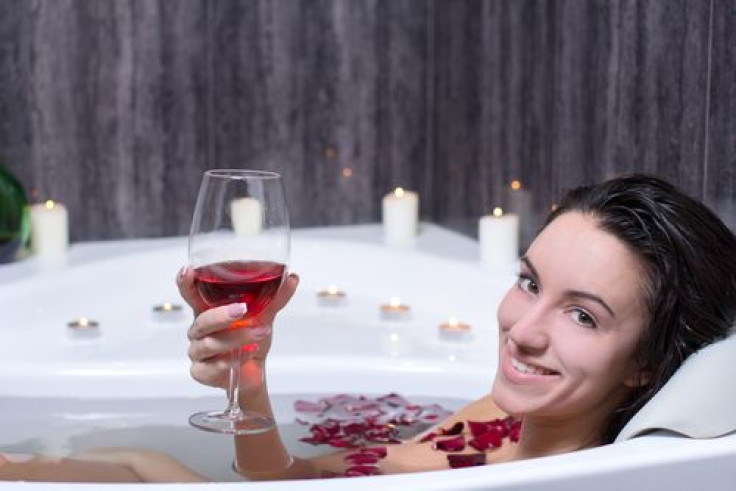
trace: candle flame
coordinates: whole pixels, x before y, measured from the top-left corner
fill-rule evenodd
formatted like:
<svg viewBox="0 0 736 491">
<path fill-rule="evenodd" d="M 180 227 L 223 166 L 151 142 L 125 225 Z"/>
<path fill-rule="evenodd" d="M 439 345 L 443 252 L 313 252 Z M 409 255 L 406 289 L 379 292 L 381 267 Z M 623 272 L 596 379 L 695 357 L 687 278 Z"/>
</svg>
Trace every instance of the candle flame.
<svg viewBox="0 0 736 491">
<path fill-rule="evenodd" d="M 400 198 L 404 196 L 405 192 L 405 191 L 403 188 L 399 187 L 395 189 L 394 194 L 396 197 Z"/>
<path fill-rule="evenodd" d="M 448 325 L 451 327 L 457 327 L 459 323 L 457 319 L 453 317 L 451 317 L 448 321 Z"/>
<path fill-rule="evenodd" d="M 47 200 L 45 203 L 45 205 L 46 209 L 51 210 L 55 207 L 55 202 L 52 200 Z"/>
<path fill-rule="evenodd" d="M 165 311 L 169 311 L 173 310 L 173 305 L 170 303 L 164 303 L 162 309 Z"/>
<path fill-rule="evenodd" d="M 519 190 L 521 187 L 521 182 L 518 180 L 513 180 L 510 185 L 511 189 L 514 190 Z"/>
<path fill-rule="evenodd" d="M 87 327 L 89 324 L 89 319 L 85 317 L 81 317 L 78 322 L 80 327 Z"/>
<path fill-rule="evenodd" d="M 389 305 L 392 307 L 399 307 L 401 304 L 399 297 L 391 297 L 389 301 Z"/>
<path fill-rule="evenodd" d="M 496 217 L 500 217 L 503 215 L 503 211 L 501 207 L 495 207 L 493 210 L 493 216 Z"/>
<path fill-rule="evenodd" d="M 337 294 L 339 290 L 337 286 L 335 285 L 330 285 L 327 289 L 327 293 L 332 295 Z"/>
</svg>

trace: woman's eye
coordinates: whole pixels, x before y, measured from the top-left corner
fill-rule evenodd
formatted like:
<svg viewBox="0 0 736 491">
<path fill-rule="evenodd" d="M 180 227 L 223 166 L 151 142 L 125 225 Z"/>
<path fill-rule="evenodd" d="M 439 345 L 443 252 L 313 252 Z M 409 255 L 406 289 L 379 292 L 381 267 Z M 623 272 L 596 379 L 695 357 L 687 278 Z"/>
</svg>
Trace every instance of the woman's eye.
<svg viewBox="0 0 736 491">
<path fill-rule="evenodd" d="M 598 326 L 597 325 L 595 319 L 589 314 L 585 310 L 576 309 L 572 311 L 572 317 L 575 322 L 586 327 L 594 328 Z"/>
<path fill-rule="evenodd" d="M 518 281 L 518 285 L 521 290 L 528 293 L 532 294 L 536 294 L 539 292 L 539 288 L 536 282 L 531 278 L 527 276 L 520 275 Z"/>
</svg>

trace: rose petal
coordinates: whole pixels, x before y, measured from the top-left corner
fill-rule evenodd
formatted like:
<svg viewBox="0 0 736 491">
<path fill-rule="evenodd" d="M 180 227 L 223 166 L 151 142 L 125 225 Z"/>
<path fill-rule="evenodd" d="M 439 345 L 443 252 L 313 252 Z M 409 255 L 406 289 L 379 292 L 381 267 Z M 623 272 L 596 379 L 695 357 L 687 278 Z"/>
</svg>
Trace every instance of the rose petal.
<svg viewBox="0 0 736 491">
<path fill-rule="evenodd" d="M 431 433 L 428 433 L 419 440 L 420 443 L 423 443 L 431 441 L 437 436 L 437 433 L 433 432 L 429 432 Z"/>
<path fill-rule="evenodd" d="M 360 446 L 351 439 L 341 438 L 334 438 L 328 441 L 330 446 L 337 448 L 354 448 Z"/>
<path fill-rule="evenodd" d="M 320 412 L 324 410 L 327 405 L 321 402 L 313 402 L 301 400 L 297 400 L 294 404 L 294 410 L 298 412 Z"/>
<path fill-rule="evenodd" d="M 451 468 L 458 468 L 474 466 L 485 465 L 486 463 L 486 453 L 474 453 L 472 454 L 453 454 L 447 455 L 448 462 Z"/>
<path fill-rule="evenodd" d="M 445 429 L 440 428 L 438 434 L 444 436 L 452 436 L 461 434 L 464 428 L 464 423 L 459 421 L 458 421 L 449 428 Z"/>
<path fill-rule="evenodd" d="M 492 447 L 497 448 L 501 447 L 503 439 L 498 432 L 494 431 L 488 431 L 470 440 L 468 444 L 477 450 L 484 451 Z"/>
<path fill-rule="evenodd" d="M 377 466 L 365 465 L 356 465 L 350 467 L 345 471 L 345 475 L 349 477 L 353 477 L 366 476 L 376 475 L 380 474 L 380 470 Z"/>
<path fill-rule="evenodd" d="M 365 454 L 372 455 L 380 459 L 386 458 L 387 454 L 387 447 L 383 446 L 377 447 L 364 447 L 359 450 L 359 452 Z"/>
<path fill-rule="evenodd" d="M 453 438 L 446 439 L 442 440 L 435 440 L 433 444 L 433 449 L 438 450 L 450 452 L 454 452 L 461 451 L 465 448 L 465 438 L 462 434 Z"/>
<path fill-rule="evenodd" d="M 389 394 L 377 398 L 378 401 L 385 403 L 391 406 L 398 407 L 402 407 L 404 408 L 410 405 L 409 401 L 403 397 L 395 393 L 389 393 Z"/>
<path fill-rule="evenodd" d="M 377 456 L 365 453 L 353 453 L 345 456 L 344 461 L 350 464 L 356 465 L 373 464 L 377 464 L 379 460 Z"/>
<path fill-rule="evenodd" d="M 468 426 L 473 437 L 477 437 L 489 431 L 492 431 L 496 433 L 502 438 L 506 436 L 508 432 L 507 424 L 502 419 L 495 419 L 495 420 L 479 422 L 480 421 L 468 421 Z"/>
</svg>

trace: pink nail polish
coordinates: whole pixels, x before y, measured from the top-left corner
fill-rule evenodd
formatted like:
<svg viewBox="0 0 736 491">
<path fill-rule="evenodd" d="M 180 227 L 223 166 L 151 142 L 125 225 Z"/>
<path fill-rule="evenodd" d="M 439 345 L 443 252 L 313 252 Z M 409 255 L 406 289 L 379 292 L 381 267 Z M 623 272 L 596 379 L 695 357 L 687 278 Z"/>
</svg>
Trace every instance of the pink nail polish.
<svg viewBox="0 0 736 491">
<path fill-rule="evenodd" d="M 246 304 L 242 303 L 238 303 L 236 304 L 232 304 L 228 306 L 227 313 L 229 317 L 234 319 L 238 319 L 244 316 L 247 310 Z"/>
</svg>

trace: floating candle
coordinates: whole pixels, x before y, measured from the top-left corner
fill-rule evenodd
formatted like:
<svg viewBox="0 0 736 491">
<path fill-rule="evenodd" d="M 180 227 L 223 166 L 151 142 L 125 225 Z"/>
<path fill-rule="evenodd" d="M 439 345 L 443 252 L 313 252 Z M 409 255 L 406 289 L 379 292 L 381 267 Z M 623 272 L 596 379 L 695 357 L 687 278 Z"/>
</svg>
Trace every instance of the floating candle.
<svg viewBox="0 0 736 491">
<path fill-rule="evenodd" d="M 418 223 L 419 201 L 418 193 L 404 190 L 403 188 L 396 188 L 395 190 L 384 197 L 382 203 L 382 210 L 384 239 L 387 244 L 394 245 L 404 245 L 412 242 L 417 232 Z"/>
<path fill-rule="evenodd" d="M 99 337 L 100 335 L 99 323 L 86 317 L 82 317 L 72 321 L 67 324 L 67 333 L 70 338 L 75 339 L 91 339 Z"/>
<path fill-rule="evenodd" d="M 317 297 L 319 305 L 328 307 L 344 305 L 346 298 L 346 293 L 334 285 L 330 285 L 327 289 L 321 290 L 317 292 Z"/>
<path fill-rule="evenodd" d="M 52 200 L 48 200 L 44 203 L 30 206 L 31 236 L 31 249 L 34 254 L 46 257 L 55 257 L 63 255 L 67 249 L 69 240 L 68 235 L 68 214 L 67 210 L 63 205 Z"/>
<path fill-rule="evenodd" d="M 178 304 L 173 304 L 168 302 L 152 307 L 152 317 L 155 321 L 162 322 L 172 322 L 182 320 L 185 318 L 185 313 L 183 307 Z"/>
<path fill-rule="evenodd" d="M 439 335 L 441 339 L 455 342 L 460 341 L 465 342 L 470 341 L 472 335 L 470 325 L 460 322 L 454 317 L 439 325 Z"/>
<path fill-rule="evenodd" d="M 233 200 L 230 204 L 232 225 L 236 235 L 241 236 L 250 236 L 259 234 L 262 230 L 263 218 L 263 208 L 260 201 L 251 197 L 246 197 Z"/>
<path fill-rule="evenodd" d="M 502 209 L 498 207 L 493 210 L 493 214 L 482 217 L 479 222 L 479 231 L 480 253 L 481 262 L 487 267 L 496 268 L 514 265 L 518 258 L 519 234 L 519 219 L 517 214 L 504 214 Z"/>
<path fill-rule="evenodd" d="M 380 312 L 382 320 L 408 320 L 410 316 L 410 306 L 401 303 L 400 299 L 397 297 L 391 297 L 388 304 L 384 304 L 380 306 Z"/>
</svg>

